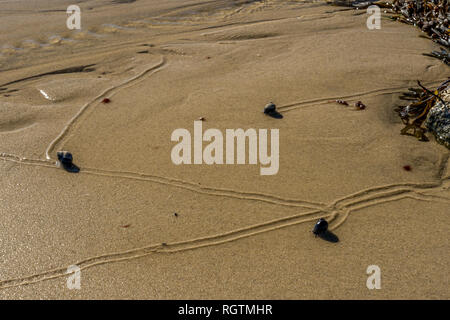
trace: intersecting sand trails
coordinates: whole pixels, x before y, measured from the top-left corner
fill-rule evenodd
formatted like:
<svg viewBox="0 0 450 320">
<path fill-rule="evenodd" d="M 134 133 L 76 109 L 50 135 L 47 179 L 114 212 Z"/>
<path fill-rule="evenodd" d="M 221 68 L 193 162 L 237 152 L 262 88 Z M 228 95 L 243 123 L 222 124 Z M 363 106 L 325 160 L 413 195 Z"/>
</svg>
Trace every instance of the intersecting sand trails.
<svg viewBox="0 0 450 320">
<path fill-rule="evenodd" d="M 179 40 L 162 46 L 167 50 L 184 53 L 168 56 L 168 65 L 164 70 L 116 95 L 113 104 L 98 107 L 64 140 L 63 146 L 78 154 L 80 164 L 92 168 L 100 168 L 117 172 L 126 171 L 166 177 L 213 186 L 220 180 L 223 187 L 232 190 L 251 190 L 261 194 L 269 194 L 268 189 L 289 198 L 298 198 L 299 194 L 311 196 L 313 202 L 327 202 L 339 195 L 351 193 L 377 185 L 406 182 L 434 181 L 441 157 L 446 151 L 439 146 L 418 144 L 414 140 L 409 148 L 397 131 L 398 121 L 391 108 L 398 102 L 398 93 L 412 85 L 413 80 L 398 80 L 400 74 L 390 78 L 385 75 L 400 68 L 404 79 L 414 79 L 417 69 L 426 69 L 430 61 L 418 58 L 428 43 L 413 37 L 417 49 L 408 49 L 408 59 L 404 57 L 404 47 L 393 47 L 399 34 L 407 31 L 403 25 L 391 24 L 382 34 L 370 33 L 354 21 L 358 33 L 348 38 L 348 28 L 337 28 L 344 19 L 337 15 L 328 19 L 329 27 L 337 26 L 333 36 L 312 33 L 315 20 L 279 20 L 242 26 L 231 25 L 214 31 L 214 37 L 195 33 L 182 36 L 190 40 Z M 170 153 L 174 143 L 168 141 L 172 131 L 178 128 L 192 129 L 193 121 L 200 117 L 207 118 L 202 127 L 223 130 L 230 128 L 279 128 L 281 133 L 280 150 L 280 172 L 272 178 L 260 177 L 256 166 L 173 166 L 170 160 Z M 277 103 L 281 112 L 287 114 L 284 120 L 275 122 L 263 116 L 261 109 L 271 99 Z M 370 107 L 362 113 L 329 102 L 338 97 L 364 101 Z M 445 78 L 445 69 L 435 68 L 423 75 L 430 86 Z M 420 170 L 409 176 L 400 168 L 407 163 L 421 158 Z M 375 56 L 360 63 L 354 62 L 370 52 Z M 326 69 L 332 56 L 337 70 Z M 102 118 L 106 113 L 109 118 L 107 127 L 101 125 Z M 261 37 L 269 26 L 272 36 Z M 356 47 L 357 42 L 367 43 L 366 47 Z M 376 170 L 384 171 L 382 175 L 371 175 Z M 297 146 L 287 152 L 284 146 Z M 127 141 L 136 141 L 137 148 Z M 134 124 L 129 127 L 122 119 Z M 343 177 L 337 171 L 347 172 Z M 414 69 L 409 59 L 414 60 Z"/>
<path fill-rule="evenodd" d="M 156 244 L 130 250 L 93 257 L 74 263 L 83 270 L 95 266 L 103 264 L 128 260 L 143 257 L 150 254 L 165 253 L 173 253 L 188 250 L 217 245 L 266 232 L 295 225 L 301 223 L 315 221 L 322 216 L 332 222 L 336 216 L 337 211 L 331 214 L 326 214 L 327 210 L 316 210 L 259 224 L 211 236 L 183 241 L 170 243 Z M 450 177 L 445 177 L 446 184 L 428 184 L 418 185 L 412 184 L 384 186 L 361 191 L 361 192 L 337 200 L 330 205 L 344 212 L 343 217 L 339 223 L 340 224 L 346 219 L 351 211 L 357 210 L 391 201 L 398 201 L 402 199 L 409 198 L 422 201 L 434 201 L 450 204 L 450 198 L 430 195 L 425 192 L 431 189 L 443 187 L 449 189 L 448 181 Z M 21 278 L 0 281 L 0 288 L 7 288 L 67 276 L 67 268 L 64 267 Z M 124 177 L 109 172 L 108 176 Z M 88 173 L 100 174 L 97 172 L 91 172 L 88 169 Z M 131 179 L 139 179 L 136 176 Z M 143 177 L 144 181 L 150 181 Z M 311 215 L 313 217 L 304 218 Z"/>
<path fill-rule="evenodd" d="M 54 159 L 55 150 L 69 149 L 82 169 L 78 175 L 69 175 L 56 167 L 55 161 L 27 155 L 17 156 L 13 151 L 0 154 L 4 171 L 2 178 L 2 222 L 8 231 L 3 239 L 4 255 L 0 285 L 4 292 L 28 284 L 47 283 L 66 276 L 67 265 L 76 263 L 83 270 L 90 269 L 93 275 L 105 265 L 110 268 L 140 258 L 156 259 L 163 264 L 175 257 L 192 253 L 196 258 L 212 248 L 220 253 L 229 246 L 247 251 L 254 250 L 256 239 L 267 239 L 261 253 L 276 256 L 276 238 L 301 229 L 292 241 L 301 243 L 302 250 L 285 243 L 284 247 L 294 257 L 302 251 L 300 268 L 306 268 L 319 252 L 325 252 L 339 264 L 356 250 L 364 251 L 365 242 L 346 246 L 351 241 L 347 221 L 357 211 L 360 224 L 370 220 L 367 211 L 378 217 L 388 216 L 394 220 L 403 207 L 407 216 L 399 234 L 420 220 L 415 206 L 424 212 L 425 220 L 434 222 L 450 204 L 449 189 L 448 150 L 433 142 L 425 144 L 399 134 L 400 123 L 391 110 L 399 93 L 412 85 L 419 75 L 429 87 L 446 77 L 447 71 L 438 62 L 420 55 L 432 46 L 405 25 L 388 23 L 382 34 L 367 32 L 363 18 L 346 13 L 327 15 L 322 8 L 292 16 L 293 12 L 258 11 L 255 6 L 251 23 L 229 21 L 219 26 L 154 40 L 158 44 L 148 47 L 139 35 L 119 63 L 140 55 L 140 70 L 123 65 L 115 83 L 95 92 L 89 100 L 80 104 L 38 154 Z M 170 133 L 177 128 L 192 128 L 193 121 L 201 116 L 206 118 L 203 128 L 280 128 L 280 173 L 273 177 L 260 177 L 256 166 L 174 166 L 170 160 Z M 320 217 L 327 217 L 336 233 L 348 237 L 333 248 L 310 237 L 310 227 Z M 285 117 L 280 122 L 264 116 L 261 109 L 269 100 L 275 100 Z M 369 107 L 361 112 L 328 102 L 335 98 L 364 101 Z M 381 250 L 389 262 L 395 260 L 396 244 L 392 243 Z M 445 227 L 439 223 L 431 236 L 432 243 L 438 243 Z M 216 276 L 232 281 L 236 272 L 218 270 Z M 327 265 L 318 264 L 314 268 L 326 274 L 333 274 Z M 280 267 L 268 270 L 282 281 L 290 275 L 276 272 Z M 100 70 L 103 62 L 84 60 L 78 65 L 93 64 Z M 28 128 L 13 134 L 26 142 Z M 390 228 L 382 223 L 372 228 L 381 234 Z M 331 33 L 317 31 L 317 23 L 328 21 L 323 27 Z M 113 55 L 121 56 L 124 46 L 115 46 Z M 241 20 L 245 8 L 230 15 Z M 433 266 L 440 265 L 445 257 L 436 256 Z M 267 262 L 256 261 L 247 265 L 255 268 Z M 406 163 L 414 168 L 410 173 L 401 168 Z M 101 104 L 102 97 L 111 97 L 111 103 Z M 293 296 L 301 296 L 303 288 L 299 287 Z M 150 271 L 160 267 L 149 263 Z M 428 213 L 424 203 L 435 210 Z M 376 240 L 389 239 L 391 235 L 385 235 Z M 133 270 L 124 276 L 134 278 Z M 318 286 L 317 278 L 309 281 Z"/>
</svg>

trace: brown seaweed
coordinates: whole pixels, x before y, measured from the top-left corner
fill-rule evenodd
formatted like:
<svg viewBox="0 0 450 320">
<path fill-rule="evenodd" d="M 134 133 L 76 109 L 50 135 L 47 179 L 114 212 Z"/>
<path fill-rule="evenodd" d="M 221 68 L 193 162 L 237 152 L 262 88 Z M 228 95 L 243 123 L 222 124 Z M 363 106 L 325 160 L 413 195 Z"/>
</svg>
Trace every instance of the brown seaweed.
<svg viewBox="0 0 450 320">
<path fill-rule="evenodd" d="M 413 102 L 405 106 L 400 106 L 395 109 L 405 126 L 401 131 L 401 134 L 414 136 L 421 141 L 429 141 L 425 134 L 427 130 L 422 126 L 427 117 L 428 113 L 438 100 L 445 104 L 441 97 L 442 92 L 446 91 L 450 86 L 450 80 L 447 80 L 440 85 L 436 90 L 432 91 L 424 86 L 418 80 L 417 82 L 420 88 L 409 88 L 409 92 L 403 93 L 402 97 L 412 98 Z"/>
</svg>

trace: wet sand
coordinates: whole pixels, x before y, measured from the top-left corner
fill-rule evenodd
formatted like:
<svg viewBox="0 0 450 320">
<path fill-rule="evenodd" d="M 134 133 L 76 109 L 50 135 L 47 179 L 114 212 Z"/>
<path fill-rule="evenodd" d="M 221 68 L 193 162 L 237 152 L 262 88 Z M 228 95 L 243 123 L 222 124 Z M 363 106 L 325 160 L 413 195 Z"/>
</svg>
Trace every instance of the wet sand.
<svg viewBox="0 0 450 320">
<path fill-rule="evenodd" d="M 448 224 L 450 175 L 449 150 L 433 141 L 424 143 L 400 134 L 402 124 L 393 108 L 403 102 L 397 97 L 419 80 L 431 88 L 446 79 L 450 69 L 438 60 L 421 55 L 438 47 L 414 28 L 383 18 L 381 30 L 367 30 L 365 11 L 347 10 L 318 1 L 138 1 L 133 2 L 87 1 L 79 4 L 82 11 L 82 31 L 70 31 L 65 27 L 66 9 L 71 1 L 38 1 L 26 10 L 20 2 L 0 2 L 0 43 L 0 102 L 0 253 L 0 298 L 19 298 L 270 299 L 448 299 Z M 260 176 L 259 165 L 173 165 L 170 156 L 175 143 L 169 140 L 174 129 L 185 128 L 193 132 L 194 120 L 204 116 L 203 129 L 280 129 L 280 166 L 277 175 Z M 325 217 L 341 242 L 331 243 L 315 237 L 310 231 L 319 217 Z M 71 175 L 56 166 L 56 151 L 69 149 L 82 172 Z M 381 290 L 369 290 L 366 286 L 368 265 L 379 265 L 382 277 Z M 81 290 L 67 289 L 67 267 L 76 264 L 82 269 Z M 262 114 L 263 106 L 272 100 L 284 117 L 275 120 Z M 362 101 L 368 108 L 360 110 L 330 102 L 342 98 L 350 102 Z"/>
</svg>

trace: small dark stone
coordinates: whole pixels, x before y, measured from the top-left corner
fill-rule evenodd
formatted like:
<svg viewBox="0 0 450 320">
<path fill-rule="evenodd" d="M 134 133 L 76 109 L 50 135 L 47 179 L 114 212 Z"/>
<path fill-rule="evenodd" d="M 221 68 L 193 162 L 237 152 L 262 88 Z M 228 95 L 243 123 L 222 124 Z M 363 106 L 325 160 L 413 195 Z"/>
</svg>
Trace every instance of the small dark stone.
<svg viewBox="0 0 450 320">
<path fill-rule="evenodd" d="M 73 157 L 71 153 L 66 151 L 58 151 L 57 154 L 58 159 L 65 170 L 72 173 L 77 173 L 81 170 L 77 166 L 73 164 Z"/>
<path fill-rule="evenodd" d="M 411 171 L 412 169 L 410 165 L 406 165 L 402 167 L 404 168 L 403 169 L 406 171 Z"/>
<path fill-rule="evenodd" d="M 322 234 L 327 231 L 328 227 L 328 223 L 324 218 L 320 218 L 314 227 L 313 232 L 316 236 Z"/>
<path fill-rule="evenodd" d="M 355 103 L 355 107 L 361 110 L 365 109 L 367 107 L 360 101 L 358 101 Z"/>
</svg>

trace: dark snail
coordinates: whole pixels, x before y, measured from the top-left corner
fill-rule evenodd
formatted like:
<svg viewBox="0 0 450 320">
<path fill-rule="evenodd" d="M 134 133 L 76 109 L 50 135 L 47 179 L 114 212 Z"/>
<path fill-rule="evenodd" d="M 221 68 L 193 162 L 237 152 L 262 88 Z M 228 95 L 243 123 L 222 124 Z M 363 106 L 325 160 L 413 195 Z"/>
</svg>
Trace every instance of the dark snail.
<svg viewBox="0 0 450 320">
<path fill-rule="evenodd" d="M 320 218 L 314 227 L 313 231 L 312 231 L 315 235 L 316 236 L 320 235 L 324 233 L 328 230 L 328 223 L 324 218 Z"/>
<path fill-rule="evenodd" d="M 76 173 L 80 171 L 79 167 L 73 164 L 73 157 L 71 153 L 67 151 L 58 151 L 57 154 L 58 159 L 62 166 L 65 170 L 72 173 Z"/>
<path fill-rule="evenodd" d="M 276 105 L 273 103 L 271 102 L 265 106 L 264 110 L 264 114 L 268 115 L 274 118 L 280 119 L 284 117 L 276 110 Z"/>
</svg>

